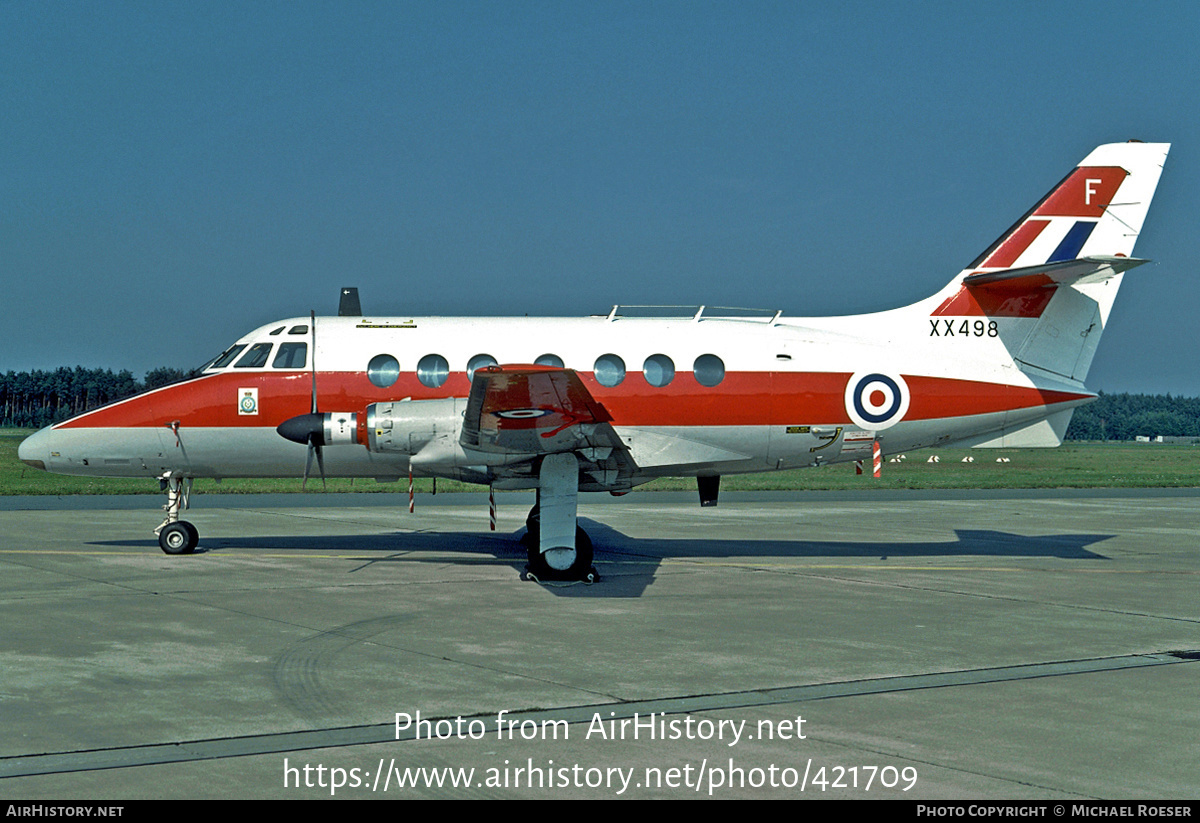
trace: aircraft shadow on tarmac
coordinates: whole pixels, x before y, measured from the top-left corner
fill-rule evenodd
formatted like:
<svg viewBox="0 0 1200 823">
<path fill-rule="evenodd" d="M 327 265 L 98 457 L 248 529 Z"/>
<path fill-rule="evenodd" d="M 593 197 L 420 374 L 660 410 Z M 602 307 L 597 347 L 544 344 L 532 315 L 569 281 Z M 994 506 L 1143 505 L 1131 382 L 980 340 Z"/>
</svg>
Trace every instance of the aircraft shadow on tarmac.
<svg viewBox="0 0 1200 823">
<path fill-rule="evenodd" d="M 593 540 L 600 583 L 595 585 L 551 586 L 559 594 L 618 597 L 640 596 L 653 580 L 664 559 L 778 559 L 819 558 L 828 560 L 975 557 L 1016 558 L 1053 558 L 1069 560 L 1108 560 L 1085 547 L 1113 538 L 1111 534 L 1058 534 L 1031 536 L 994 530 L 955 529 L 956 540 L 928 541 L 886 541 L 740 540 L 692 538 L 632 538 L 600 522 L 579 518 Z M 509 564 L 524 577 L 526 568 L 526 549 L 518 542 L 525 529 L 513 533 L 492 535 L 475 532 L 388 532 L 377 534 L 307 536 L 289 535 L 231 538 L 211 537 L 202 539 L 196 555 L 231 549 L 362 553 L 362 563 L 355 571 L 381 563 L 461 563 L 466 565 L 495 560 Z M 157 541 L 99 541 L 92 545 L 157 547 Z"/>
</svg>

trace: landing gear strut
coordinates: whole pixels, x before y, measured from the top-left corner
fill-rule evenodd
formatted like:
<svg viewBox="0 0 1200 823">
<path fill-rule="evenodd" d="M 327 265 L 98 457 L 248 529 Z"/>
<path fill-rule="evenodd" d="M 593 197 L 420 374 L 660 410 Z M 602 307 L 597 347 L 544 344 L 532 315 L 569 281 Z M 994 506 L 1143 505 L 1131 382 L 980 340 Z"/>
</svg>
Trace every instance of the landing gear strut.
<svg viewBox="0 0 1200 823">
<path fill-rule="evenodd" d="M 587 580 L 592 577 L 593 546 L 586 532 L 577 525 L 578 460 L 572 453 L 545 455 L 539 470 L 539 487 L 537 491 L 537 502 L 527 518 L 527 534 L 523 541 L 527 549 L 530 574 L 541 580 Z"/>
<path fill-rule="evenodd" d="M 167 496 L 167 503 L 162 507 L 166 513 L 164 521 L 154 530 L 163 552 L 170 555 L 187 554 L 193 553 L 198 543 L 198 531 L 192 523 L 179 519 L 179 511 L 188 508 L 193 478 L 185 478 L 171 473 L 160 478 L 160 483 Z"/>
</svg>

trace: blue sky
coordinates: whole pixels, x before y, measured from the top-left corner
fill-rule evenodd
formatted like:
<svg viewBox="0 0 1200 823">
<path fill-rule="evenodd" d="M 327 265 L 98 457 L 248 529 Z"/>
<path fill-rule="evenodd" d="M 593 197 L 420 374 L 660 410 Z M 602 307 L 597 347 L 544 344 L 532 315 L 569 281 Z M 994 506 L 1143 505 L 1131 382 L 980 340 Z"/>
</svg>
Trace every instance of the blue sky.
<svg viewBox="0 0 1200 823">
<path fill-rule="evenodd" d="M 132 369 L 198 365 L 254 326 L 284 317 L 335 311 L 339 286 L 357 285 L 367 314 L 591 314 L 620 302 L 779 307 L 792 316 L 857 313 L 901 305 L 934 293 L 1098 144 L 1134 138 L 1175 144 L 1136 253 L 1157 261 L 1128 275 L 1088 381 L 1094 389 L 1200 395 L 1200 287 L 1186 250 L 1196 237 L 1192 192 L 1200 185 L 1200 106 L 1196 106 L 1200 6 L 1186 3 L 961 3 L 451 2 L 425 3 L 0 2 L 0 370 L 80 365 Z"/>
</svg>

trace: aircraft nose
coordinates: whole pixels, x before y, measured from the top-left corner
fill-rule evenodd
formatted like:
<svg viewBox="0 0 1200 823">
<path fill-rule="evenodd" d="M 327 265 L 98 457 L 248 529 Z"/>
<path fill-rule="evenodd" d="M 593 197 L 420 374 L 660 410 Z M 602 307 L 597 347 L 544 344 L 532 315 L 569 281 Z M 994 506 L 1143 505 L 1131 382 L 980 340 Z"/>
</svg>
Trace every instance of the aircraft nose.
<svg viewBox="0 0 1200 823">
<path fill-rule="evenodd" d="M 18 459 L 30 466 L 42 470 L 46 470 L 46 464 L 49 454 L 49 443 L 51 438 L 50 429 L 43 429 L 26 438 L 18 446 Z"/>
</svg>

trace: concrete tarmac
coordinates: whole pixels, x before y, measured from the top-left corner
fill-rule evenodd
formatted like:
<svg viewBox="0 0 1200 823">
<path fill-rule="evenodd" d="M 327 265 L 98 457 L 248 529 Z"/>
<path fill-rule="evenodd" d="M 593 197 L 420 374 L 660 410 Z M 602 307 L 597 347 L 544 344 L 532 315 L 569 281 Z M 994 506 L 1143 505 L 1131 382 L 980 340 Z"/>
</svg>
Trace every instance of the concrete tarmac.
<svg viewBox="0 0 1200 823">
<path fill-rule="evenodd" d="M 994 799 L 1189 799 L 1200 792 L 1200 490 L 726 494 L 719 508 L 700 509 L 692 494 L 631 494 L 617 504 L 583 502 L 580 519 L 596 546 L 597 584 L 548 586 L 527 580 L 519 544 L 529 500 L 502 494 L 496 533 L 489 532 L 486 496 L 421 497 L 410 515 L 401 496 L 196 497 L 188 517 L 202 533 L 196 555 L 168 558 L 152 536 L 158 499 L 9 499 L 0 506 L 0 794 L 28 799 L 522 797 L 630 797 Z"/>
</svg>

